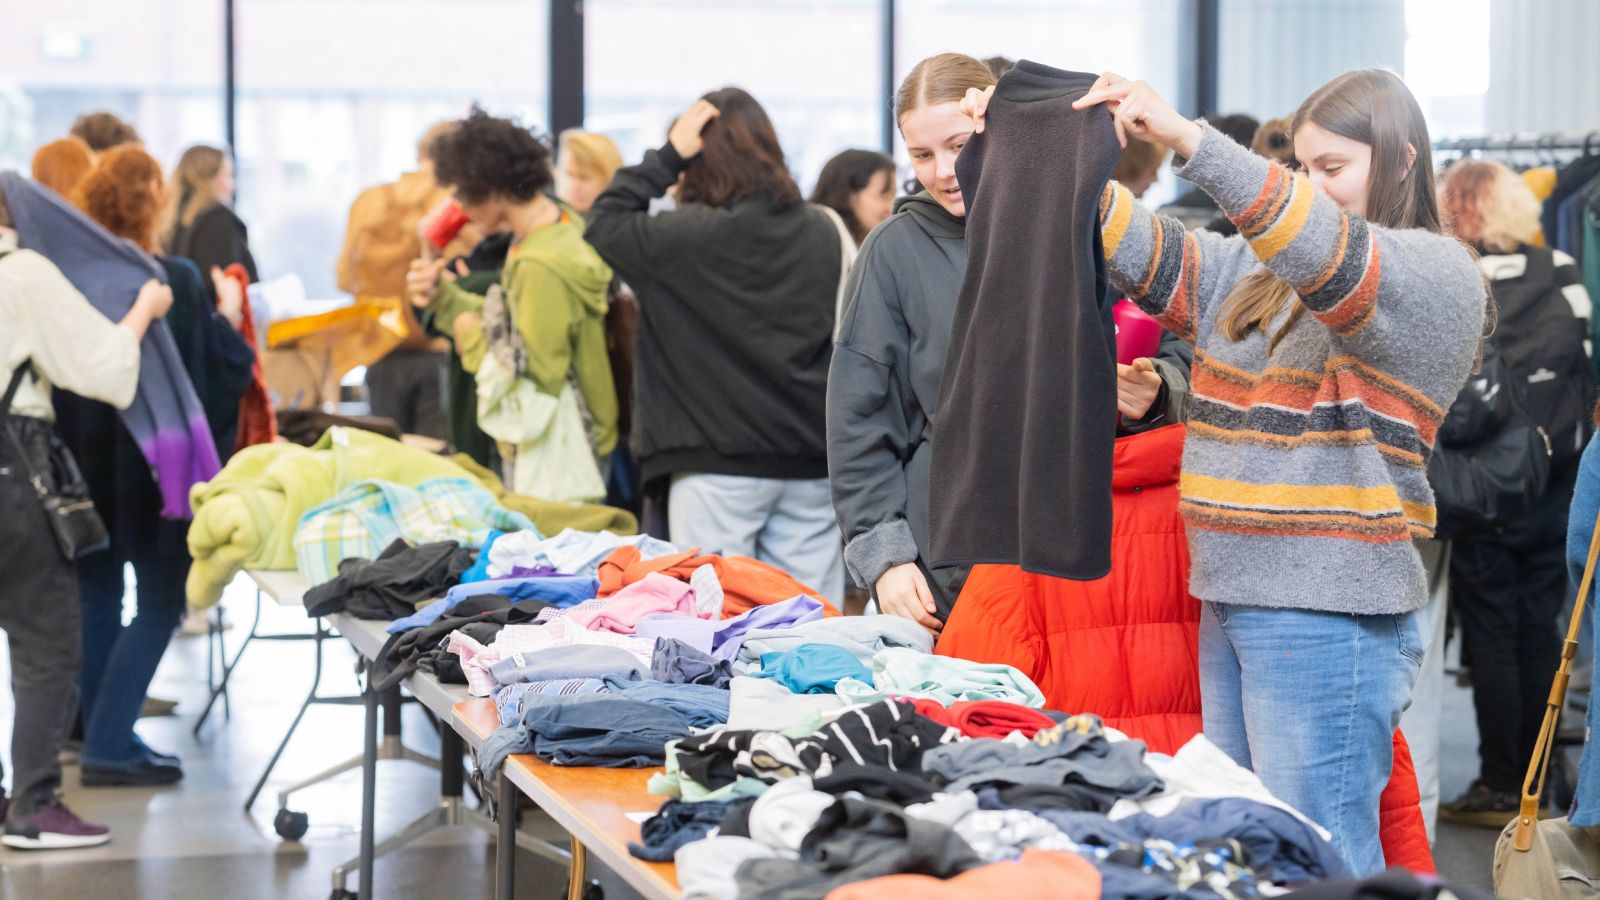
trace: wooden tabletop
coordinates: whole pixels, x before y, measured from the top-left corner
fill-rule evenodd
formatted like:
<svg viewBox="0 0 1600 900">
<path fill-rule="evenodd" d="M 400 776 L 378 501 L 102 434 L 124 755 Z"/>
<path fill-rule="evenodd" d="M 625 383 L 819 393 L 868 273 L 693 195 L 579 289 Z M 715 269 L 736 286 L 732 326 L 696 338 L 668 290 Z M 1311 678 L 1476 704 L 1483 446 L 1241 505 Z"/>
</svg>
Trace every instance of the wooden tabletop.
<svg viewBox="0 0 1600 900">
<path fill-rule="evenodd" d="M 666 798 L 647 793 L 648 778 L 658 770 L 554 766 L 531 755 L 508 756 L 501 773 L 586 847 L 592 855 L 629 882 L 638 892 L 653 900 L 677 900 L 681 894 L 673 863 L 648 863 L 629 854 L 627 844 L 640 840 L 640 827 L 627 813 L 654 813 Z M 461 702 L 454 707 L 454 724 L 474 747 L 499 726 L 496 708 L 488 698 Z"/>
</svg>

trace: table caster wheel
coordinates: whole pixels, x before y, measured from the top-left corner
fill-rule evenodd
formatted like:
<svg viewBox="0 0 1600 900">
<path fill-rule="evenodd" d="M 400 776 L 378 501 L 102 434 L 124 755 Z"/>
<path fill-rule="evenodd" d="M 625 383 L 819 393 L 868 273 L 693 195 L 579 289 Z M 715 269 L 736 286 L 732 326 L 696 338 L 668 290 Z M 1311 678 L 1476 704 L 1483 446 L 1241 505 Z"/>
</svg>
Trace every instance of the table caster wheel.
<svg viewBox="0 0 1600 900">
<path fill-rule="evenodd" d="M 307 813 L 291 811 L 287 809 L 280 809 L 274 819 L 274 828 L 277 834 L 282 838 L 289 841 L 298 841 L 307 833 L 309 821 Z"/>
</svg>

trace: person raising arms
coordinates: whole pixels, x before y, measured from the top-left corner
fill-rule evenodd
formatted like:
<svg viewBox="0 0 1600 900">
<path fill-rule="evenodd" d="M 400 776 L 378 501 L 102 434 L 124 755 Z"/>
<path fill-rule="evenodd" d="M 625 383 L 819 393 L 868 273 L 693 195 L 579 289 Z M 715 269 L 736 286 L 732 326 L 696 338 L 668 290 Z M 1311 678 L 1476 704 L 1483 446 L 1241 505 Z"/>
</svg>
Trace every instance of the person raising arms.
<svg viewBox="0 0 1600 900">
<path fill-rule="evenodd" d="M 1393 764 L 1391 737 L 1406 705 L 1422 653 L 1416 612 L 1427 599 L 1423 567 L 1412 539 L 1432 535 L 1436 513 L 1425 467 L 1444 413 L 1474 364 L 1483 333 L 1487 292 L 1468 248 L 1443 232 L 1434 186 L 1427 129 L 1418 104 L 1398 76 L 1379 69 L 1343 74 L 1308 97 L 1293 118 L 1290 131 L 1303 172 L 1294 172 L 1248 152 L 1213 128 L 1183 118 L 1147 84 L 1106 73 L 1074 105 L 1107 107 L 1117 132 L 1171 149 L 1179 159 L 1175 173 L 1205 190 L 1240 229 L 1237 237 L 1190 231 L 1140 208 L 1126 188 L 1112 182 L 1101 196 L 1101 232 L 1111 281 L 1166 326 L 1195 341 L 1194 392 L 1179 491 L 1191 549 L 1191 592 L 1202 601 L 1200 668 L 1205 733 L 1237 761 L 1254 769 L 1272 792 L 1330 830 L 1335 845 L 1360 875 L 1383 870 L 1378 801 Z M 981 131 L 991 91 L 970 91 L 964 103 Z"/>
</svg>

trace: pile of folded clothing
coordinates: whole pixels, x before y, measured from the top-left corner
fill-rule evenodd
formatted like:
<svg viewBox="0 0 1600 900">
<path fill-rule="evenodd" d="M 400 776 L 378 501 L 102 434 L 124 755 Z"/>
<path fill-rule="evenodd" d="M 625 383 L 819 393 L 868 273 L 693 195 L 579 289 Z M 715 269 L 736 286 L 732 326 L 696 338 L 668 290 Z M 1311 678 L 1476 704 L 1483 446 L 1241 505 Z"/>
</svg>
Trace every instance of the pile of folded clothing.
<svg viewBox="0 0 1600 900">
<path fill-rule="evenodd" d="M 495 702 L 500 724 L 478 749 L 478 767 L 493 779 L 511 754 L 529 754 L 559 766 L 655 768 L 648 787 L 664 801 L 630 850 L 642 859 L 675 862 L 685 898 L 963 896 L 1003 890 L 1016 897 L 1257 898 L 1351 874 L 1322 829 L 1272 796 L 1256 778 L 1199 735 L 1171 756 L 1155 754 L 1088 714 L 1047 710 L 1039 688 L 1015 667 L 937 656 L 927 630 L 894 616 L 845 617 L 784 573 L 751 559 L 711 555 L 644 537 L 570 531 L 546 538 L 533 529 L 489 530 L 476 549 L 455 541 L 391 544 L 376 560 L 346 559 L 333 580 L 307 593 L 308 608 L 393 620 L 373 678 L 387 686 L 420 669 Z"/>
</svg>

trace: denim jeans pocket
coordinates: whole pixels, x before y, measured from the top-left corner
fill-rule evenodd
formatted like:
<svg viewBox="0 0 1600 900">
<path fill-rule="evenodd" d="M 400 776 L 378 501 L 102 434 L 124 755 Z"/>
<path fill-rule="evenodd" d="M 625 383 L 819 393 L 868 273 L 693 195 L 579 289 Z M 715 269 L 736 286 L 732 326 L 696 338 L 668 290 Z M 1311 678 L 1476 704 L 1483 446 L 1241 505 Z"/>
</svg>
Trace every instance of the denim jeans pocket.
<svg viewBox="0 0 1600 900">
<path fill-rule="evenodd" d="M 1420 667 L 1425 651 L 1422 640 L 1419 614 L 1414 611 L 1409 613 L 1394 615 L 1393 619 L 1399 651 L 1413 664 Z"/>
<path fill-rule="evenodd" d="M 1226 625 L 1228 618 L 1228 614 L 1227 605 L 1211 601 L 1204 601 L 1219 625 Z"/>
</svg>

